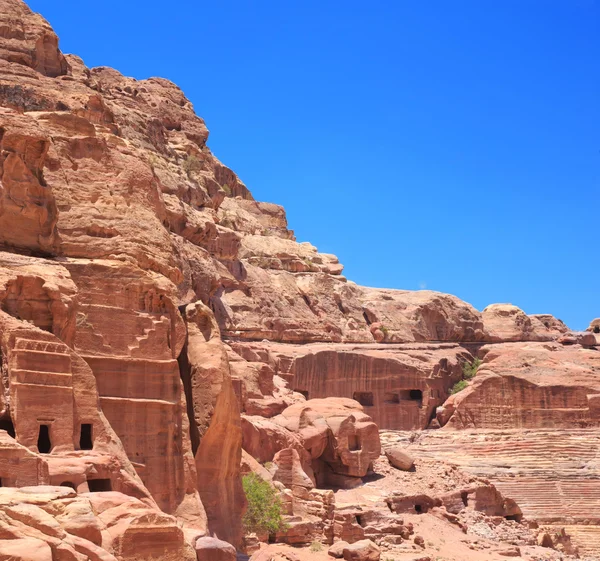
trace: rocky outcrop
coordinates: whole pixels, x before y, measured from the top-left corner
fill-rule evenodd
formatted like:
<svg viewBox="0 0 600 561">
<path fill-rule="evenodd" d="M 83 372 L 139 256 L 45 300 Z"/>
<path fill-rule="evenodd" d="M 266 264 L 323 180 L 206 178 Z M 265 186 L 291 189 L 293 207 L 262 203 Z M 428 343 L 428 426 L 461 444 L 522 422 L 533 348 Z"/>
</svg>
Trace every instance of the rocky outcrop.
<svg viewBox="0 0 600 561">
<path fill-rule="evenodd" d="M 89 559 L 107 561 L 159 558 L 169 560 L 180 560 L 193 561 L 196 557 L 194 550 L 186 543 L 183 532 L 174 517 L 161 513 L 138 500 L 118 492 L 79 494 L 67 487 L 37 486 L 17 489 L 5 488 L 0 489 L 0 516 L 2 523 L 0 546 L 0 555 L 13 559 L 38 559 L 42 561 L 51 561 L 57 559 Z"/>
<path fill-rule="evenodd" d="M 510 304 L 493 304 L 485 308 L 482 313 L 485 330 L 489 341 L 494 342 L 527 341 L 549 341 L 557 338 L 569 330 L 563 322 L 549 315 L 538 315 L 528 316 L 519 308 Z"/>
<path fill-rule="evenodd" d="M 598 395 L 600 391 L 600 354 L 596 351 L 578 346 L 563 346 L 557 343 L 507 343 L 485 347 L 480 351 L 484 358 L 477 375 L 468 388 L 450 397 L 438 414 L 438 421 L 449 428 L 557 428 L 598 427 L 600 423 Z"/>
<path fill-rule="evenodd" d="M 232 514 L 243 510 L 244 498 L 240 479 L 241 445 L 242 436 L 239 410 L 230 375 L 227 355 L 220 337 L 218 327 L 210 310 L 200 302 L 186 306 L 185 317 L 188 334 L 187 341 L 180 360 L 180 368 L 186 392 L 193 448 L 196 458 L 198 488 L 208 514 L 210 530 L 227 541 L 240 544 L 242 531 L 239 517 Z"/>
<path fill-rule="evenodd" d="M 552 315 L 528 315 L 511 305 L 491 305 L 481 313 L 455 296 L 434 292 L 365 288 L 348 281 L 337 258 L 295 238 L 281 206 L 255 201 L 245 184 L 209 151 L 207 127 L 178 87 L 165 79 L 134 80 L 106 67 L 90 69 L 76 56 L 62 54 L 50 25 L 20 0 L 0 0 L 0 486 L 0 554 L 14 559 L 73 560 L 234 558 L 234 548 L 245 545 L 241 520 L 245 503 L 240 479 L 242 470 L 259 474 L 280 493 L 288 525 L 270 539 L 295 546 L 346 540 L 349 551 L 360 551 L 362 539 L 377 542 L 377 548 L 428 548 L 409 518 L 431 513 L 414 524 L 432 535 L 486 526 L 489 536 L 525 548 L 533 538 L 523 526 L 511 530 L 504 517 L 521 517 L 520 507 L 501 493 L 506 488 L 516 500 L 520 491 L 501 481 L 498 486 L 432 472 L 415 453 L 410 471 L 396 470 L 382 457 L 378 427 L 412 432 L 446 425 L 436 434 L 451 435 L 466 429 L 594 430 L 600 418 L 597 319 L 585 333 L 572 333 Z M 476 358 L 484 359 L 476 377 L 461 391 L 446 399 Z M 562 539 L 540 537 L 540 544 L 568 544 L 567 533 Z M 406 468 L 411 463 L 388 450 L 397 465 Z M 565 506 L 555 524 L 574 514 Z M 478 544 L 456 546 L 463 556 Z M 271 557 L 295 558 L 283 548 Z M 436 486 L 441 477 L 447 484 L 442 493 Z M 525 507 L 532 493 L 523 487 Z"/>
<path fill-rule="evenodd" d="M 436 408 L 444 403 L 450 389 L 461 377 L 463 363 L 472 361 L 473 357 L 467 349 L 457 344 L 427 344 L 395 345 L 389 344 L 347 345 L 318 344 L 288 345 L 261 342 L 257 343 L 236 343 L 231 346 L 240 354 L 251 360 L 260 361 L 271 369 L 271 378 L 275 375 L 281 377 L 296 393 L 308 398 L 323 398 L 329 396 L 345 397 L 359 401 L 368 415 L 382 428 L 405 430 L 426 428 L 435 414 Z M 293 396 L 286 396 L 286 400 L 292 400 Z"/>
</svg>

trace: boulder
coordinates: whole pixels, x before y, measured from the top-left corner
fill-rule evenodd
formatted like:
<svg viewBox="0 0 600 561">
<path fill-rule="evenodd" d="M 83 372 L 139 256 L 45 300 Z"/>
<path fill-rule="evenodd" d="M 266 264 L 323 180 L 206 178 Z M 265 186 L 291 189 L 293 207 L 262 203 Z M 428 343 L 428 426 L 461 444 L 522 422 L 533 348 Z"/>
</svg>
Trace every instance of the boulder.
<svg viewBox="0 0 600 561">
<path fill-rule="evenodd" d="M 344 550 L 349 546 L 348 542 L 342 541 L 338 541 L 331 546 L 328 550 L 329 555 L 335 558 L 342 558 L 344 554 Z"/>
<path fill-rule="evenodd" d="M 319 457 L 334 474 L 356 478 L 365 476 L 372 463 L 380 454 L 381 447 L 377 425 L 365 414 L 362 406 L 354 400 L 343 398 L 326 398 L 324 399 L 314 399 L 288 407 L 280 416 L 274 417 L 273 421 L 298 434 L 311 448 L 313 457 L 315 456 L 314 447 L 321 451 L 324 437 L 327 433 L 322 431 L 328 429 L 329 435 L 322 453 Z M 319 444 L 312 444 L 315 440 Z M 310 423 L 306 423 L 310 417 Z"/>
<path fill-rule="evenodd" d="M 594 331 L 572 332 L 572 331 L 566 333 L 558 339 L 558 342 L 564 345 L 573 345 L 578 344 L 584 346 L 593 346 L 597 344 L 597 340 Z"/>
<path fill-rule="evenodd" d="M 487 337 L 490 342 L 531 341 L 552 341 L 567 331 L 567 327 L 559 320 L 550 315 L 537 315 L 529 316 L 521 309 L 511 304 L 493 304 L 486 307 L 482 312 L 482 316 Z"/>
<path fill-rule="evenodd" d="M 195 547 L 197 561 L 236 561 L 236 550 L 232 545 L 228 543 L 213 537 L 201 537 L 196 540 Z"/>
<path fill-rule="evenodd" d="M 367 539 L 358 541 L 344 548 L 343 553 L 343 558 L 347 561 L 380 561 L 380 548 L 372 541 Z"/>
<path fill-rule="evenodd" d="M 409 471 L 413 469 L 414 465 L 414 460 L 410 454 L 405 450 L 397 446 L 384 450 L 387 458 L 391 465 L 398 469 L 405 471 Z"/>
</svg>

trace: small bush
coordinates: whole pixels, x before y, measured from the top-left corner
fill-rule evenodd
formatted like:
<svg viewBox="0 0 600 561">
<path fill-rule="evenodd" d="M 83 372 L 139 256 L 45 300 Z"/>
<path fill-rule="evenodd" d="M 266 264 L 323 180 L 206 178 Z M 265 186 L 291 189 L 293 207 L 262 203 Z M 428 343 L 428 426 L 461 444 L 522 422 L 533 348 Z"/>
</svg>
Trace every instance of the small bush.
<svg viewBox="0 0 600 561">
<path fill-rule="evenodd" d="M 323 550 L 323 546 L 320 542 L 316 541 L 313 541 L 310 546 L 309 550 L 314 553 L 315 553 L 319 552 Z"/>
<path fill-rule="evenodd" d="M 475 358 L 472 363 L 465 361 L 462 368 L 463 375 L 463 379 L 468 380 L 474 378 L 477 373 L 478 369 L 480 366 L 482 361 L 478 358 Z"/>
<path fill-rule="evenodd" d="M 451 388 L 450 393 L 451 395 L 459 392 L 464 389 L 468 386 L 468 381 L 466 380 L 460 380 Z"/>
<path fill-rule="evenodd" d="M 254 473 L 251 473 L 243 476 L 242 483 L 248 506 L 243 518 L 243 523 L 246 533 L 252 533 L 263 534 L 265 533 L 272 534 L 278 531 L 285 530 L 286 526 L 282 516 L 282 505 L 276 490 L 272 488 L 269 484 Z"/>
<path fill-rule="evenodd" d="M 197 172 L 201 170 L 203 166 L 201 161 L 196 157 L 190 154 L 184 161 L 182 165 L 183 169 L 188 176 L 191 177 L 192 173 Z"/>
<path fill-rule="evenodd" d="M 232 192 L 231 187 L 230 188 L 228 184 L 225 184 L 220 187 L 225 191 L 225 192 L 227 196 L 231 196 Z"/>
</svg>

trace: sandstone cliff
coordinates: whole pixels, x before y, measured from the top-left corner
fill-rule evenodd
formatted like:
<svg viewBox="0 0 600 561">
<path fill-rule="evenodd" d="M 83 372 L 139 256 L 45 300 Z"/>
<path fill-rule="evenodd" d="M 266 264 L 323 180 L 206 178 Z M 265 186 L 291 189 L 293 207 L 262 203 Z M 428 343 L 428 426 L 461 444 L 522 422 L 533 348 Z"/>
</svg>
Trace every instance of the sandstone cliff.
<svg viewBox="0 0 600 561">
<path fill-rule="evenodd" d="M 207 127 L 178 87 L 160 78 L 137 81 L 106 67 L 88 69 L 79 57 L 62 54 L 50 25 L 20 0 L 0 0 L 0 355 L 2 359 L 0 413 L 0 555 L 22 560 L 25 551 L 36 551 L 35 559 L 202 559 L 206 549 L 229 559 L 232 552 L 208 534 L 247 550 L 258 537 L 245 539 L 241 521 L 245 503 L 240 477 L 242 470 L 259 473 L 280 491 L 289 526 L 270 540 L 295 545 L 372 539 L 391 550 L 405 542 L 420 547 L 408 518 L 432 510 L 437 516 L 415 524 L 435 534 L 435 524 L 451 524 L 451 534 L 495 516 L 500 527 L 520 543 L 534 547 L 536 537 L 517 524 L 521 486 L 507 485 L 497 468 L 475 469 L 462 459 L 464 474 L 444 476 L 427 464 L 417 462 L 417 479 L 401 479 L 383 463 L 378 428 L 400 431 L 440 430 L 406 444 L 437 463 L 453 460 L 436 439 L 456 443 L 468 458 L 476 430 L 556 429 L 559 439 L 582 435 L 595 445 L 600 423 L 600 377 L 598 319 L 586 333 L 576 334 L 550 315 L 529 316 L 513 305 L 493 305 L 480 312 L 454 296 L 433 292 L 363 288 L 344 278 L 339 260 L 295 239 L 280 205 L 255 201 L 244 183 L 209 151 Z M 583 548 L 600 551 L 600 540 L 582 519 L 565 510 L 552 517 L 553 502 L 527 512 L 534 522 L 573 526 Z M 378 473 L 390 485 L 405 485 L 403 494 L 382 485 L 380 495 L 367 497 L 356 491 Z M 474 359 L 484 360 L 476 377 L 461 391 L 447 398 Z M 574 474 L 556 469 L 545 474 L 567 482 Z M 585 491 L 595 498 L 600 487 L 589 481 Z M 426 478 L 446 483 L 429 492 Z M 544 542 L 553 548 L 568 542 L 567 537 Z M 272 462 L 269 471 L 257 463 Z"/>
</svg>

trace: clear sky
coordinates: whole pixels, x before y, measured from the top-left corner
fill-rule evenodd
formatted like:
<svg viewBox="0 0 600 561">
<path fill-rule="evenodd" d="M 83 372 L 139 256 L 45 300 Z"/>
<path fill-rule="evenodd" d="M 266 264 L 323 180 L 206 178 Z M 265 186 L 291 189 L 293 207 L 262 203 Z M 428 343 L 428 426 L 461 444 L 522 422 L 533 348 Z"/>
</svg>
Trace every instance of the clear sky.
<svg viewBox="0 0 600 561">
<path fill-rule="evenodd" d="M 338 254 L 349 278 L 363 285 L 409 289 L 425 288 L 452 293 L 481 309 L 491 302 L 510 302 L 530 313 L 552 313 L 576 329 L 584 329 L 594 317 L 600 317 L 600 0 L 334 0 L 234 0 L 200 1 L 105 0 L 101 3 L 78 0 L 29 0 L 30 7 L 46 16 L 59 34 L 63 51 L 80 55 L 88 66 L 108 65 L 136 79 L 163 75 L 180 85 L 212 132 L 208 142 L 216 156 L 238 173 L 257 199 L 283 204 L 299 241 L 310 241 L 322 251 Z"/>
</svg>

